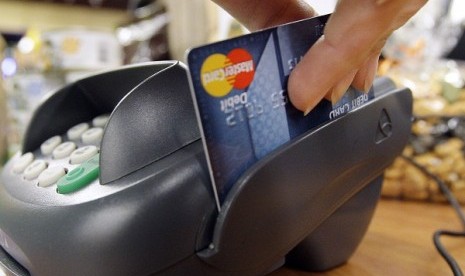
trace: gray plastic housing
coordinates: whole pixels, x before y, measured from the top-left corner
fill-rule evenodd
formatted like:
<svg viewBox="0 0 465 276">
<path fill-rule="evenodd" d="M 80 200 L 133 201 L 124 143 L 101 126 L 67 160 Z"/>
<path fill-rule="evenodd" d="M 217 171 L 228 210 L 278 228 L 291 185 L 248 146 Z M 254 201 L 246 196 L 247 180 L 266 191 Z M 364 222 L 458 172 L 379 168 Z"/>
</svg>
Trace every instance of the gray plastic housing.
<svg viewBox="0 0 465 276">
<path fill-rule="evenodd" d="M 22 152 L 32 151 L 50 136 L 63 133 L 75 124 L 89 120 L 98 115 L 111 112 L 101 144 L 100 184 L 66 196 L 32 187 L 24 190 L 10 169 L 18 155 L 6 164 L 0 179 L 0 267 L 12 275 L 262 275 L 286 263 L 305 270 L 315 271 L 326 270 L 346 262 L 358 246 L 369 224 L 379 196 L 383 171 L 403 149 L 410 135 L 412 96 L 408 89 L 397 89 L 389 79 L 377 79 L 374 86 L 376 99 L 344 116 L 312 130 L 284 145 L 246 171 L 228 195 L 219 214 L 216 209 L 207 166 L 187 80 L 186 68 L 178 62 L 166 61 L 127 67 L 85 78 L 61 89 L 43 103 L 35 113 L 27 132 Z"/>
</svg>

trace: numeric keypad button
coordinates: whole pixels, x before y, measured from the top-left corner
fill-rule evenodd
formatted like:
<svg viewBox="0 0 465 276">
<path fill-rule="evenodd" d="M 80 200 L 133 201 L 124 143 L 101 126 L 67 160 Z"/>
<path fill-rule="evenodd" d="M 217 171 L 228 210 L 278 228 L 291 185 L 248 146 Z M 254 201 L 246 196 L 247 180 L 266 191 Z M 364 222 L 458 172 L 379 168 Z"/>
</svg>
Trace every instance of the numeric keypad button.
<svg viewBox="0 0 465 276">
<path fill-rule="evenodd" d="M 92 128 L 88 130 L 83 133 L 81 138 L 83 143 L 86 144 L 98 145 L 100 142 L 102 138 L 103 134 L 103 129 L 101 128 L 99 128 L 95 127 L 97 128 Z"/>
<path fill-rule="evenodd" d="M 92 123 L 94 127 L 101 127 L 103 128 L 105 126 L 109 119 L 109 115 L 101 115 L 97 117 L 95 117 L 92 121 Z"/>
<path fill-rule="evenodd" d="M 89 159 L 98 153 L 98 148 L 95 146 L 91 145 L 89 146 L 85 146 L 78 149 L 73 152 L 70 157 L 70 163 L 74 165 L 75 164 L 80 164 Z"/>
<path fill-rule="evenodd" d="M 24 174 L 24 176 L 26 180 L 31 180 L 35 179 L 47 168 L 47 164 L 46 161 L 42 160 L 37 160 L 33 162 L 25 169 Z"/>
<path fill-rule="evenodd" d="M 62 143 L 62 139 L 61 137 L 57 135 L 50 138 L 43 143 L 42 144 L 40 148 L 43 155 L 50 155 L 56 147 Z"/>
<path fill-rule="evenodd" d="M 34 155 L 30 152 L 23 154 L 20 158 L 16 160 L 13 166 L 13 172 L 19 174 L 23 172 L 34 160 Z"/>
<path fill-rule="evenodd" d="M 81 123 L 77 125 L 76 125 L 68 130 L 67 135 L 69 140 L 78 140 L 85 131 L 89 129 L 89 124 L 87 123 Z"/>
<path fill-rule="evenodd" d="M 62 177 L 66 174 L 66 172 L 65 168 L 61 167 L 50 167 L 42 171 L 38 177 L 38 186 L 42 187 L 46 187 L 54 184 Z"/>
<path fill-rule="evenodd" d="M 61 144 L 54 149 L 52 153 L 54 159 L 62 159 L 68 157 L 76 148 L 76 144 L 73 142 L 69 141 Z"/>
</svg>

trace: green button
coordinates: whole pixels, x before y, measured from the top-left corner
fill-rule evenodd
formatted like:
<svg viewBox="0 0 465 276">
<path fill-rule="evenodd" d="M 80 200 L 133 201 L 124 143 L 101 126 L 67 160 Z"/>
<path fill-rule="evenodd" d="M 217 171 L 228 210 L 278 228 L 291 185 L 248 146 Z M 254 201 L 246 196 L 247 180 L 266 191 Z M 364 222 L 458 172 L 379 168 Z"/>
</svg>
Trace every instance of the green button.
<svg viewBox="0 0 465 276">
<path fill-rule="evenodd" d="M 71 193 L 80 189 L 86 186 L 99 177 L 99 153 L 93 157 L 71 171 L 60 179 L 57 184 L 57 189 L 58 193 L 62 194 L 66 194 Z"/>
</svg>

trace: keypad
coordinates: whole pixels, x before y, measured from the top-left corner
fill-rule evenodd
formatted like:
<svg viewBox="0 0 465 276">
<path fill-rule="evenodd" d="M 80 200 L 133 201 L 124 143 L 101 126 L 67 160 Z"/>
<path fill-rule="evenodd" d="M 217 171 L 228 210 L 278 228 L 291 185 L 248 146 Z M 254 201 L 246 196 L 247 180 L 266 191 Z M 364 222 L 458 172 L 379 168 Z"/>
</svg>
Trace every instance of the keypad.
<svg viewBox="0 0 465 276">
<path fill-rule="evenodd" d="M 98 178 L 99 171 L 99 148 L 104 132 L 104 126 L 108 123 L 109 115 L 101 115 L 96 117 L 90 122 L 83 122 L 72 127 L 64 134 L 51 137 L 42 143 L 39 150 L 28 152 L 17 158 L 12 168 L 13 173 L 24 180 L 30 182 L 38 188 L 45 188 L 55 186 L 58 193 L 63 194 L 67 194 L 78 191 L 91 183 Z"/>
</svg>

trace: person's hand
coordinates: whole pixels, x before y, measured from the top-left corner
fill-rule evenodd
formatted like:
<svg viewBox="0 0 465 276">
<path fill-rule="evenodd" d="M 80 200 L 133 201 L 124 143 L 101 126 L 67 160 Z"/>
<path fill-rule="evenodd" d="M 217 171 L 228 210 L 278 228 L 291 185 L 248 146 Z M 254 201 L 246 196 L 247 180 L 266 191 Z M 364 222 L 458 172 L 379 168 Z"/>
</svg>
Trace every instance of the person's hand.
<svg viewBox="0 0 465 276">
<path fill-rule="evenodd" d="M 325 96 L 329 97 L 333 102 L 339 100 L 350 85 L 356 88 L 367 92 L 371 86 L 377 70 L 378 60 L 382 49 L 387 39 L 392 32 L 400 27 L 422 7 L 427 2 L 424 0 L 340 0 L 334 12 L 326 26 L 324 36 L 314 44 L 294 70 L 290 76 L 288 87 L 291 100 L 296 107 L 305 112 L 309 111 Z"/>
<path fill-rule="evenodd" d="M 325 34 L 311 48 L 291 73 L 288 84 L 289 97 L 295 107 L 307 113 L 325 96 L 333 102 L 339 100 L 350 85 L 359 90 L 368 91 L 372 84 L 377 69 L 378 59 L 386 40 L 392 32 L 404 24 L 425 4 L 427 0 L 340 0 L 325 28 Z M 212 0 L 225 9 L 239 21 L 252 31 L 317 15 L 314 11 L 304 0 Z"/>
</svg>

